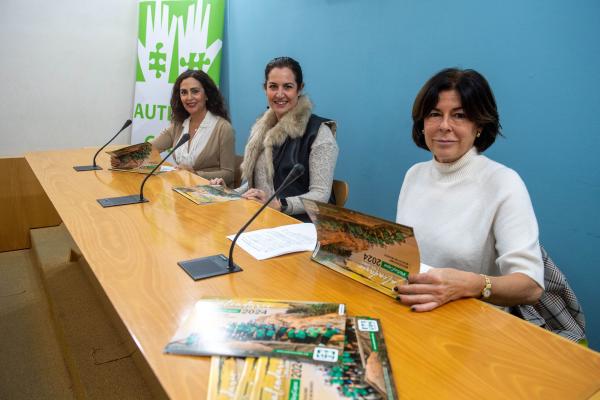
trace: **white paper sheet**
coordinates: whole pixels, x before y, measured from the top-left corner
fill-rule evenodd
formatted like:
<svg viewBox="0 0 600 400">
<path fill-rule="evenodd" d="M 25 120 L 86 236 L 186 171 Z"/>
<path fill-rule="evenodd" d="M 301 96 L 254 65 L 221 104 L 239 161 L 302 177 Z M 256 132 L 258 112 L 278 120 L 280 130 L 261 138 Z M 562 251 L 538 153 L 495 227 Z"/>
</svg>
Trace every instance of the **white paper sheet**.
<svg viewBox="0 0 600 400">
<path fill-rule="evenodd" d="M 258 260 L 268 259 L 279 255 L 302 251 L 311 251 L 315 248 L 317 241 L 316 229 L 312 223 L 303 223 L 281 226 L 274 228 L 264 229 L 243 233 L 238 239 L 236 244 Z M 235 235 L 231 235 L 226 237 L 232 241 Z"/>
</svg>

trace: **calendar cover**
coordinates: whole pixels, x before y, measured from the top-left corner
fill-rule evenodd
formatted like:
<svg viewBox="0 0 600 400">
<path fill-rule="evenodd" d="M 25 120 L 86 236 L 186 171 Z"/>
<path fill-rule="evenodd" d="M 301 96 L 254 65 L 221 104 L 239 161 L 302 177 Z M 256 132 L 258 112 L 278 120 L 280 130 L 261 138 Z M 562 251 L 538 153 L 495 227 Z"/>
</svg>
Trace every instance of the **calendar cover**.
<svg viewBox="0 0 600 400">
<path fill-rule="evenodd" d="M 353 317 L 353 331 L 356 338 L 357 347 L 360 357 L 364 373 L 364 382 L 374 389 L 381 395 L 383 399 L 397 399 L 397 393 L 395 384 L 384 338 L 381 322 L 377 319 L 366 317 Z"/>
<path fill-rule="evenodd" d="M 252 389 L 252 383 L 255 372 L 255 367 L 257 359 L 252 357 L 244 358 L 217 356 L 213 356 L 211 359 L 210 373 L 207 400 L 223 400 L 248 399 Z"/>
<path fill-rule="evenodd" d="M 224 202 L 241 199 L 241 196 L 233 190 L 219 185 L 197 185 L 189 187 L 176 187 L 172 189 L 197 204 L 207 204 Z"/>
<path fill-rule="evenodd" d="M 316 228 L 317 234 L 317 245 L 312 256 L 313 260 L 383 293 L 396 298 L 393 288 L 406 282 L 409 274 L 420 273 L 420 258 L 418 246 L 412 228 L 355 211 L 329 204 L 302 198 L 306 211 Z"/>
<path fill-rule="evenodd" d="M 398 399 L 397 394 L 379 320 L 366 317 L 347 318 L 345 345 L 341 365 L 325 365 L 290 359 L 264 357 L 247 359 L 245 367 L 233 368 L 235 359 L 239 366 L 245 360 L 223 357 L 213 357 L 209 388 L 209 399 L 216 400 L 240 399 L 259 400 L 292 400 L 363 399 L 377 400 L 382 399 Z M 230 378 L 232 371 L 246 371 L 247 375 L 242 379 L 242 373 L 238 372 L 237 379 Z"/>
<path fill-rule="evenodd" d="M 209 298 L 200 300 L 196 303 L 191 314 L 180 327 L 165 348 L 165 353 L 196 355 L 217 355 L 247 357 L 285 357 L 321 363 L 340 363 L 344 343 L 345 323 L 345 308 L 344 304 L 274 300 L 252 299 L 223 299 Z"/>
<path fill-rule="evenodd" d="M 145 142 L 124 147 L 116 150 L 106 151 L 117 163 L 112 163 L 112 169 L 121 170 L 130 170 L 139 168 L 148 163 L 151 153 L 152 147 L 151 143 Z"/>
<path fill-rule="evenodd" d="M 150 174 L 154 168 L 158 165 L 158 161 L 153 161 L 151 158 L 152 147 L 151 143 L 146 142 L 142 143 L 139 143 L 115 150 L 105 152 L 111 156 L 111 167 L 108 169 L 115 171 L 129 172 L 145 174 Z M 173 170 L 173 167 L 164 166 L 154 172 L 155 175 L 167 171 Z"/>
</svg>

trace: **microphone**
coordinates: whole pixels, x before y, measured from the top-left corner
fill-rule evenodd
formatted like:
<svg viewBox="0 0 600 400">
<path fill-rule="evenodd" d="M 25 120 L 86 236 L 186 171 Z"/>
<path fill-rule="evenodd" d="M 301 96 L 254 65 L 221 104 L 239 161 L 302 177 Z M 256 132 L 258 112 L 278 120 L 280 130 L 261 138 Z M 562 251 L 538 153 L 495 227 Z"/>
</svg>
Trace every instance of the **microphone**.
<svg viewBox="0 0 600 400">
<path fill-rule="evenodd" d="M 82 171 L 99 170 L 103 169 L 99 166 L 97 166 L 96 161 L 97 156 L 100 152 L 102 150 L 116 138 L 121 132 L 127 128 L 132 124 L 132 120 L 128 119 L 117 133 L 104 145 L 96 152 L 94 156 L 92 165 L 78 166 L 73 167 L 76 171 L 80 172 Z"/>
<path fill-rule="evenodd" d="M 184 133 L 181 137 L 178 143 L 172 149 L 168 154 L 168 155 L 161 160 L 159 164 L 157 164 L 153 170 L 146 176 L 141 185 L 139 198 L 140 202 L 144 201 L 143 193 L 143 189 L 145 184 L 148 179 L 171 155 L 171 154 L 184 144 L 190 139 L 190 137 L 188 133 Z"/>
<path fill-rule="evenodd" d="M 145 184 L 149 177 L 153 175 L 156 170 L 170 157 L 172 153 L 188 141 L 190 137 L 188 133 L 183 134 L 179 141 L 171 150 L 152 170 L 144 179 L 140 187 L 140 191 L 139 195 L 131 195 L 116 197 L 99 199 L 97 200 L 103 208 L 109 207 L 148 202 L 148 200 L 144 198 L 143 193 L 143 189 Z"/>
<path fill-rule="evenodd" d="M 290 172 L 284 180 L 281 185 L 273 194 L 252 217 L 238 232 L 234 238 L 230 247 L 228 265 L 229 269 L 233 269 L 235 266 L 233 262 L 233 253 L 234 247 L 236 242 L 239 237 L 245 230 L 255 219 L 268 205 L 268 204 L 284 190 L 301 176 L 304 172 L 304 167 L 302 164 L 296 163 Z"/>
<path fill-rule="evenodd" d="M 302 164 L 296 163 L 281 185 L 237 233 L 232 242 L 229 251 L 229 259 L 222 254 L 184 261 L 178 262 L 178 265 L 186 271 L 194 280 L 198 280 L 231 273 L 242 271 L 240 267 L 233 262 L 233 251 L 237 240 L 244 231 L 268 205 L 270 202 L 301 176 L 303 175 L 305 169 Z"/>
</svg>

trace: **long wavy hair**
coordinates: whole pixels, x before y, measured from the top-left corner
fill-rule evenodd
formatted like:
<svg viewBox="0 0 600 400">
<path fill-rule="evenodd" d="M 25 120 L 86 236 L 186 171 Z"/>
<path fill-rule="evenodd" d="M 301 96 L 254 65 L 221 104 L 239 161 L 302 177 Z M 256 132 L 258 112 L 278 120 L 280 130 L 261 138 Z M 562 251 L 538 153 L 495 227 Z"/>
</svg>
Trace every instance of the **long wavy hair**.
<svg viewBox="0 0 600 400">
<path fill-rule="evenodd" d="M 180 94 L 180 88 L 182 81 L 190 77 L 195 79 L 202 85 L 206 98 L 206 107 L 210 112 L 223 118 L 230 122 L 229 115 L 222 95 L 218 88 L 210 76 L 203 71 L 199 70 L 188 70 L 179 75 L 173 87 L 170 103 L 172 111 L 171 114 L 171 121 L 182 123 L 190 115 L 185 109 L 181 101 Z"/>
</svg>

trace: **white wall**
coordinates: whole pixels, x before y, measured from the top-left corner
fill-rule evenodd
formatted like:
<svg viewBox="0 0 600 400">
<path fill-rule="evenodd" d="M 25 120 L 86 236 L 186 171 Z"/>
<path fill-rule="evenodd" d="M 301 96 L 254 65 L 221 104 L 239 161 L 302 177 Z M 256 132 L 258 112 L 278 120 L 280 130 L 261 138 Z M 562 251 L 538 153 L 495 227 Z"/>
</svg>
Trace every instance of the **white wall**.
<svg viewBox="0 0 600 400">
<path fill-rule="evenodd" d="M 1 0 L 0 8 L 0 156 L 20 156 L 27 151 L 100 145 L 105 143 L 132 114 L 137 46 L 137 0 L 57 0 Z M 116 143 L 128 143 L 130 132 L 123 133 Z"/>
</svg>

